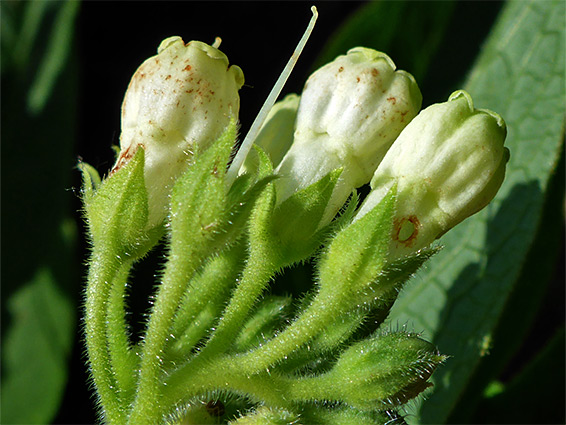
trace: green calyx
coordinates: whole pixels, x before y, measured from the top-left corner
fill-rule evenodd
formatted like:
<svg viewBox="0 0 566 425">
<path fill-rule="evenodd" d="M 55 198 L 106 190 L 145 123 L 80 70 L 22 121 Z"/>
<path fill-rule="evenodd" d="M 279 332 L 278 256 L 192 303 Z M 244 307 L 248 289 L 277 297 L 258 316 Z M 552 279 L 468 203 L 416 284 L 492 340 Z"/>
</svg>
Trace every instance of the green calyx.
<svg viewBox="0 0 566 425">
<path fill-rule="evenodd" d="M 94 168 L 87 164 L 83 163 L 79 165 L 83 175 L 83 191 L 84 212 L 87 223 L 92 244 L 98 249 L 103 249 L 115 252 L 119 255 L 124 255 L 133 259 L 143 256 L 157 241 L 163 232 L 159 226 L 148 231 L 146 227 L 148 215 L 148 205 L 147 194 L 144 183 L 144 150 L 140 148 L 128 164 L 102 181 Z"/>
<path fill-rule="evenodd" d="M 435 368 L 445 360 L 446 356 L 441 356 L 433 345 L 411 334 L 400 332 L 373 337 L 355 344 L 348 348 L 341 356 L 328 374 L 313 379 L 313 385 L 318 384 L 328 399 L 334 399 L 362 409 L 380 408 L 384 410 L 400 405 L 415 397 L 431 385 L 428 380 Z"/>
</svg>

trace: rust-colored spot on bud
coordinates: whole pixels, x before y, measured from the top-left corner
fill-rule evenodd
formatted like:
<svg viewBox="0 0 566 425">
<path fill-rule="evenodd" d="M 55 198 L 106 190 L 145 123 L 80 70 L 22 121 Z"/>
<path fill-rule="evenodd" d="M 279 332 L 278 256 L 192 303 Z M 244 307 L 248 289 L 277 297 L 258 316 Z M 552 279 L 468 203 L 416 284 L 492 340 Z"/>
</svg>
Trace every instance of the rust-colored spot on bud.
<svg viewBox="0 0 566 425">
<path fill-rule="evenodd" d="M 129 162 L 129 161 L 135 154 L 141 145 L 143 149 L 143 144 L 137 144 L 135 145 L 131 145 L 125 150 L 121 152 L 119 157 L 115 165 L 109 173 L 109 177 L 112 175 Z"/>
<path fill-rule="evenodd" d="M 391 102 L 392 104 L 396 104 L 397 100 L 395 97 L 391 97 L 387 98 L 387 101 Z"/>
<path fill-rule="evenodd" d="M 420 226 L 420 222 L 416 215 L 411 215 L 407 217 L 397 218 L 394 220 L 393 237 L 394 240 L 408 247 L 412 246 L 414 244 L 419 232 Z"/>
<path fill-rule="evenodd" d="M 192 68 L 190 64 L 188 65 L 182 70 L 186 71 L 190 71 Z"/>
<path fill-rule="evenodd" d="M 371 71 L 372 76 L 377 77 L 379 75 L 379 71 L 375 68 L 374 67 Z"/>
<path fill-rule="evenodd" d="M 342 66 L 340 66 L 338 70 L 339 73 L 344 71 L 344 67 Z"/>
</svg>

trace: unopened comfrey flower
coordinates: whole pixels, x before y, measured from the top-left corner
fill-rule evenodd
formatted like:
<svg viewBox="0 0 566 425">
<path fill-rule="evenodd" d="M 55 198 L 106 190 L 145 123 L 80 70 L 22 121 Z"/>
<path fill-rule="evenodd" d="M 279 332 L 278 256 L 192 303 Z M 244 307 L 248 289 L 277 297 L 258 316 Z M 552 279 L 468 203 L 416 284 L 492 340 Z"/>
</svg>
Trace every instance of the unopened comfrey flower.
<svg viewBox="0 0 566 425">
<path fill-rule="evenodd" d="M 281 177 L 277 182 L 278 202 L 283 201 L 297 191 L 314 183 L 335 169 L 342 168 L 342 173 L 323 221 L 329 221 L 347 199 L 353 189 L 368 182 L 391 144 L 403 129 L 419 111 L 422 98 L 419 88 L 411 75 L 403 71 L 397 71 L 394 62 L 385 54 L 368 48 L 357 47 L 321 68 L 308 78 L 298 108 L 293 143 L 275 172 Z"/>
<path fill-rule="evenodd" d="M 244 81 L 243 73 L 238 66 L 230 66 L 227 57 L 216 48 L 199 41 L 192 41 L 186 44 L 180 37 L 169 37 L 160 44 L 157 55 L 146 60 L 138 69 L 131 80 L 122 105 L 122 130 L 120 138 L 121 151 L 113 171 L 118 169 L 131 158 L 139 146 L 145 150 L 145 181 L 148 194 L 149 214 L 148 227 L 156 226 L 164 219 L 168 211 L 168 197 L 174 181 L 186 168 L 195 150 L 204 150 L 222 134 L 232 118 L 237 118 L 239 110 L 239 91 Z"/>
<path fill-rule="evenodd" d="M 392 187 L 396 185 L 397 197 L 397 208 L 394 220 L 391 247 L 391 258 L 399 257 L 426 247 L 460 222 L 483 208 L 492 200 L 502 184 L 509 153 L 505 147 L 506 125 L 499 115 L 491 111 L 474 108 L 471 97 L 465 91 L 457 91 L 451 95 L 447 102 L 433 105 L 424 110 L 406 127 L 387 153 L 376 171 L 371 183 L 372 190 L 358 213 L 358 217 L 363 216 L 381 200 Z"/>
</svg>

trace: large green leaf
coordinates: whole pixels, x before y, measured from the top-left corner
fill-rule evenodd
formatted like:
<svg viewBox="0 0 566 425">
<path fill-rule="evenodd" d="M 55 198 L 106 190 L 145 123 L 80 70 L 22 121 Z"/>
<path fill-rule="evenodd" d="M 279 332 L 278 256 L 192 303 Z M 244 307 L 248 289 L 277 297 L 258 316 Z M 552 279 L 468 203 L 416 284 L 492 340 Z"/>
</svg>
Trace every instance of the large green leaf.
<svg viewBox="0 0 566 425">
<path fill-rule="evenodd" d="M 29 424 L 44 423 L 55 415 L 59 406 L 61 394 L 65 387 L 67 376 L 66 362 L 71 350 L 75 320 L 75 308 L 66 296 L 62 293 L 50 272 L 45 269 L 39 271 L 29 284 L 25 285 L 10 299 L 8 307 L 15 323 L 7 332 L 4 339 L 3 361 L 6 372 L 2 382 L 2 403 L 1 422 L 7 424 L 22 423 Z"/>
<path fill-rule="evenodd" d="M 564 101 L 565 3 L 560 1 L 518 1 L 507 3 L 465 85 L 479 108 L 489 108 L 501 114 L 507 122 L 509 134 L 506 145 L 512 150 L 506 180 L 494 202 L 486 209 L 447 234 L 441 241 L 446 248 L 430 261 L 413 284 L 402 295 L 392 311 L 392 320 L 402 323 L 409 322 L 427 338 L 433 340 L 443 353 L 454 357 L 435 373 L 435 388 L 414 419 L 424 423 L 442 423 L 457 402 L 481 357 L 486 354 L 493 333 L 535 235 L 548 182 L 557 162 L 563 141 L 565 109 Z"/>
</svg>

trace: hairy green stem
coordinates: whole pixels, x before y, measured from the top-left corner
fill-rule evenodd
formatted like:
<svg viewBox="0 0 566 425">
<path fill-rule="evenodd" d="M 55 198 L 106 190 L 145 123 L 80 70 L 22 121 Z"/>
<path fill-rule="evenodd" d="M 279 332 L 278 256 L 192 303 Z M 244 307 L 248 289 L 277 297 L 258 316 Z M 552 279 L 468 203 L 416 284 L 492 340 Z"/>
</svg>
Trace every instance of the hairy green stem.
<svg viewBox="0 0 566 425">
<path fill-rule="evenodd" d="M 210 358 L 225 352 L 229 349 L 234 336 L 236 335 L 263 291 L 278 268 L 277 262 L 272 259 L 269 252 L 258 253 L 259 249 L 253 249 L 249 257 L 243 272 L 240 282 L 234 291 L 229 303 L 225 310 L 217 328 L 210 339 L 207 344 L 201 352 L 199 356 L 206 356 Z"/>
<path fill-rule="evenodd" d="M 125 317 L 125 291 L 127 284 L 127 279 L 133 263 L 131 260 L 122 263 L 117 271 L 116 275 L 112 281 L 108 300 L 107 311 L 107 322 L 106 333 L 111 366 L 117 383 L 117 389 L 121 403 L 126 406 L 130 404 L 135 391 L 137 363 L 137 358 L 135 354 L 132 350 Z"/>
<path fill-rule="evenodd" d="M 281 361 L 305 344 L 310 341 L 323 330 L 336 317 L 343 313 L 345 303 L 340 302 L 341 300 L 331 297 L 316 297 L 312 304 L 292 323 L 274 338 L 256 349 L 239 357 L 235 360 L 244 373 L 252 374 L 267 370 Z"/>
<path fill-rule="evenodd" d="M 120 268 L 120 259 L 109 250 L 95 250 L 91 256 L 86 294 L 85 311 L 85 323 L 86 343 L 92 376 L 104 410 L 104 415 L 109 423 L 124 423 L 126 415 L 119 399 L 116 379 L 112 372 L 111 358 L 108 345 L 108 334 L 106 330 L 108 325 L 107 314 L 108 302 L 111 290 L 111 286 Z"/>
<path fill-rule="evenodd" d="M 185 293 L 181 304 L 172 324 L 171 335 L 176 339 L 168 351 L 177 356 L 187 356 L 190 351 L 207 330 L 212 327 L 219 316 L 229 294 L 230 289 L 235 285 L 237 276 L 246 251 L 241 243 L 236 245 L 210 259 L 201 272 L 191 280 L 189 288 Z"/>
<path fill-rule="evenodd" d="M 261 402 L 265 404 L 281 407 L 289 407 L 291 401 L 288 397 L 290 385 L 295 381 L 275 374 L 263 373 L 255 375 L 248 375 L 242 372 L 237 363 L 230 357 L 225 356 L 205 363 L 197 360 L 187 368 L 190 378 L 189 380 L 179 376 L 171 376 L 164 391 L 164 406 L 173 406 L 194 397 L 220 389 L 248 396 L 252 402 Z M 167 413 L 163 410 L 162 414 Z"/>
<path fill-rule="evenodd" d="M 134 425 L 145 423 L 159 423 L 158 418 L 154 415 L 159 411 L 163 382 L 162 366 L 164 349 L 170 335 L 171 320 L 177 309 L 190 279 L 198 268 L 202 258 L 206 256 L 202 249 L 185 246 L 178 250 L 178 245 L 173 242 L 161 285 L 159 286 L 154 305 L 147 328 L 141 356 L 140 374 L 136 397 L 128 423 Z"/>
</svg>

